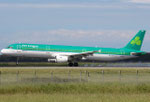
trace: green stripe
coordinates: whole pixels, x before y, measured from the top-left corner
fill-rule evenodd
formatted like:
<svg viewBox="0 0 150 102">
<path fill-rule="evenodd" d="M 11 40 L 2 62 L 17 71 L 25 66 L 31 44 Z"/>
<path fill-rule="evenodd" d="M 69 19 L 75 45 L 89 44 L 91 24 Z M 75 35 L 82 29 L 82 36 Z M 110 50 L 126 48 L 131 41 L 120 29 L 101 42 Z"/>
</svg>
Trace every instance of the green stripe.
<svg viewBox="0 0 150 102">
<path fill-rule="evenodd" d="M 92 47 L 88 47 L 76 46 L 72 46 L 56 45 L 50 45 L 34 44 L 13 44 L 9 46 L 9 48 L 12 47 L 12 49 L 28 50 L 31 51 L 48 51 L 63 52 L 70 52 L 79 53 L 91 51 L 97 51 L 101 50 L 101 52 L 97 52 L 97 54 L 107 54 L 122 55 L 130 55 L 131 52 L 140 52 L 142 51 L 131 50 L 123 48 L 119 49 L 112 48 L 108 48 Z"/>
</svg>

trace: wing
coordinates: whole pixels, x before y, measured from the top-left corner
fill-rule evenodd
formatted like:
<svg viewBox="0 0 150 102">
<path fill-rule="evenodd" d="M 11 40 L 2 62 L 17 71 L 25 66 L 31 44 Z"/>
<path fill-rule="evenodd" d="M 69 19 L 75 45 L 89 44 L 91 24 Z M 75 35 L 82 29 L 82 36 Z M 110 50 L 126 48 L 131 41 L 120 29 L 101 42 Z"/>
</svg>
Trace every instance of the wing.
<svg viewBox="0 0 150 102">
<path fill-rule="evenodd" d="M 85 52 L 76 54 L 68 55 L 69 57 L 69 59 L 80 59 L 84 58 L 88 56 L 92 56 L 94 53 L 99 52 L 101 51 L 88 51 L 90 52 Z"/>
</svg>

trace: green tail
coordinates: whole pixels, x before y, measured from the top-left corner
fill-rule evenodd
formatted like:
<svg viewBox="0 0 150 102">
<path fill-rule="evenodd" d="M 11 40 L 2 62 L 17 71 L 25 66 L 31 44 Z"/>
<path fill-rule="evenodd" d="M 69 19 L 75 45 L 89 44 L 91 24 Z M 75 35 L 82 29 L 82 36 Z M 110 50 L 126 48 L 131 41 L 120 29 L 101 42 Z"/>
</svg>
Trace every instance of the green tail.
<svg viewBox="0 0 150 102">
<path fill-rule="evenodd" d="M 124 48 L 129 49 L 136 50 L 140 50 L 143 42 L 144 36 L 146 31 L 144 30 L 140 30 L 132 39 Z"/>
</svg>

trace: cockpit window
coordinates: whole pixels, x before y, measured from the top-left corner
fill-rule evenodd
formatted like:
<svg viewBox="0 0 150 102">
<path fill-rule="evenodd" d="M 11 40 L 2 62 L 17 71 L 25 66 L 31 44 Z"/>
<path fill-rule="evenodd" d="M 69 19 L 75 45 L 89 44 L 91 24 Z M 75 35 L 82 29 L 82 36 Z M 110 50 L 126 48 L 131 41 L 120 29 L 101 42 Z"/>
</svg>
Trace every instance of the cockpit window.
<svg viewBox="0 0 150 102">
<path fill-rule="evenodd" d="M 12 49 L 12 47 L 10 46 L 7 48 Z"/>
</svg>

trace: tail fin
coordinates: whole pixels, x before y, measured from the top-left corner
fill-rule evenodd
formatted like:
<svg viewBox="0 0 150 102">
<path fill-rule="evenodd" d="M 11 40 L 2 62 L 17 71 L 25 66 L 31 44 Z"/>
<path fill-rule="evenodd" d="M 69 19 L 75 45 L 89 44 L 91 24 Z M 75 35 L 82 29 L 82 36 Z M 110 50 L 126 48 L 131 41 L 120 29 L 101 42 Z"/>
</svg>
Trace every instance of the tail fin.
<svg viewBox="0 0 150 102">
<path fill-rule="evenodd" d="M 132 39 L 124 48 L 129 49 L 136 50 L 140 50 L 143 42 L 144 36 L 146 31 L 144 30 L 140 30 Z"/>
</svg>

